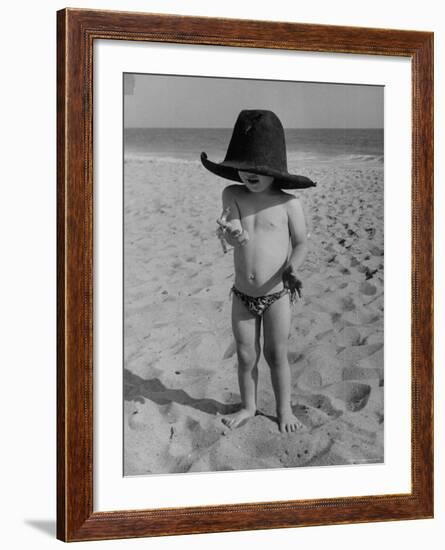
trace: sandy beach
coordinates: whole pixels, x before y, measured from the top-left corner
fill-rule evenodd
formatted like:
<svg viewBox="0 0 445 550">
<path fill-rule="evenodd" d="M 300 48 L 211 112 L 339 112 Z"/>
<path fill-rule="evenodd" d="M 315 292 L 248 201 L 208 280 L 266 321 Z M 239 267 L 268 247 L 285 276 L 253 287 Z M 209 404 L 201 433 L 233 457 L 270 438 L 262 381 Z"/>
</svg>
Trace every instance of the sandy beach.
<svg viewBox="0 0 445 550">
<path fill-rule="evenodd" d="M 258 415 L 236 431 L 227 429 L 221 421 L 221 415 L 235 411 L 239 402 L 236 353 L 230 326 L 231 303 L 229 293 L 233 278 L 233 252 L 224 253 L 215 235 L 215 220 L 221 212 L 221 191 L 227 183 L 206 171 L 198 161 L 127 156 L 125 161 L 124 262 L 124 465 L 125 475 L 235 470 L 370 463 L 384 460 L 383 437 L 384 424 L 383 313 L 383 164 L 368 161 L 289 165 L 289 171 L 305 175 L 318 182 L 317 188 L 294 192 L 303 202 L 310 235 L 309 252 L 300 272 L 304 287 L 303 299 L 294 307 L 289 342 L 289 358 L 292 374 L 292 408 L 306 429 L 292 434 L 281 434 L 276 423 L 274 398 L 268 366 L 262 358 L 259 366 Z"/>
</svg>

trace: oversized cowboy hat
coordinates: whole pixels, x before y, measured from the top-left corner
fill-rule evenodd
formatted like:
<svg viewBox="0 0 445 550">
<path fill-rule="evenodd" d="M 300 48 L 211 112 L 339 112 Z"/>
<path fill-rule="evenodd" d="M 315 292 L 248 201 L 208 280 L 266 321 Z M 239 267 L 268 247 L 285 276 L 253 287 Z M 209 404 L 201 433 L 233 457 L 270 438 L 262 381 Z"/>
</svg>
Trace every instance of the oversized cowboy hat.
<svg viewBox="0 0 445 550">
<path fill-rule="evenodd" d="M 264 110 L 242 110 L 238 116 L 224 161 L 220 163 L 216 163 L 209 160 L 205 152 L 201 152 L 201 161 L 205 168 L 219 176 L 234 181 L 241 182 L 238 170 L 264 175 L 273 176 L 275 185 L 283 189 L 296 189 L 313 187 L 317 184 L 305 176 L 289 174 L 287 170 L 287 162 L 284 129 L 279 119 L 272 111 Z"/>
</svg>

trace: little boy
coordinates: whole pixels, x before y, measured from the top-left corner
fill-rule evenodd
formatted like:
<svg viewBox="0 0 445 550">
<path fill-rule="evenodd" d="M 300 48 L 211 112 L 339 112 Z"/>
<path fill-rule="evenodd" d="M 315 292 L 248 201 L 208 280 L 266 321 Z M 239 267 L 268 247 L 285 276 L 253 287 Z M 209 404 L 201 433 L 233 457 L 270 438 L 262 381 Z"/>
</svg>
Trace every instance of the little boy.
<svg viewBox="0 0 445 550">
<path fill-rule="evenodd" d="M 297 276 L 297 271 L 306 256 L 307 240 L 303 210 L 297 198 L 281 189 L 310 187 L 316 184 L 307 178 L 289 174 L 287 170 L 284 130 L 277 116 L 269 111 L 241 111 L 237 120 L 225 160 L 218 164 L 210 162 L 204 152 L 201 157 L 204 166 L 216 174 L 239 182 L 243 185 L 229 185 L 222 193 L 223 215 L 218 221 L 220 234 L 234 249 L 235 280 L 232 289 L 232 326 L 238 357 L 238 378 L 242 403 L 239 411 L 222 419 L 229 428 L 236 428 L 256 414 L 257 407 L 258 364 L 260 356 L 260 330 L 263 325 L 263 353 L 271 371 L 271 379 L 275 396 L 278 424 L 281 432 L 293 432 L 303 427 L 291 410 L 291 377 L 287 354 L 287 344 L 290 327 L 290 302 L 301 296 L 301 283 Z"/>
</svg>

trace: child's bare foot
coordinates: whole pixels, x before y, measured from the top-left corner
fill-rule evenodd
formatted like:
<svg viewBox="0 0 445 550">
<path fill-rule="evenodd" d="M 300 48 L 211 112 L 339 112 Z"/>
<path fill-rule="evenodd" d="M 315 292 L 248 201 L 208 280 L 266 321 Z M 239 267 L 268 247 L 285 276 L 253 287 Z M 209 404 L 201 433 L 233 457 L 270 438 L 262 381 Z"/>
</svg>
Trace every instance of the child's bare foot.
<svg viewBox="0 0 445 550">
<path fill-rule="evenodd" d="M 257 410 L 253 409 L 240 408 L 240 410 L 233 414 L 226 416 L 222 418 L 222 422 L 228 427 L 232 429 L 238 427 L 249 419 L 255 416 Z"/>
<path fill-rule="evenodd" d="M 280 432 L 285 433 L 295 432 L 300 430 L 304 428 L 304 426 L 293 414 L 291 408 L 290 410 L 278 414 L 278 421 Z"/>
</svg>

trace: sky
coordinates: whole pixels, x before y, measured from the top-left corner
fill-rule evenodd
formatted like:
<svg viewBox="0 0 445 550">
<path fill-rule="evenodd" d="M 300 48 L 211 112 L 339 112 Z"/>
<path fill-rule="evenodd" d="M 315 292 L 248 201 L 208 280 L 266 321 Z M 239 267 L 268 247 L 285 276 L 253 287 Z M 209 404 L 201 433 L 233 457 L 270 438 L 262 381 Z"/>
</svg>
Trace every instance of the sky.
<svg viewBox="0 0 445 550">
<path fill-rule="evenodd" d="M 383 128 L 383 104 L 384 88 L 380 86 L 370 86 L 343 84 L 333 84 L 204 77 L 158 75 L 124 74 L 124 121 L 125 127 L 227 128 L 233 126 L 239 112 L 244 109 L 266 109 L 274 111 L 282 121 L 284 128 Z"/>
</svg>

